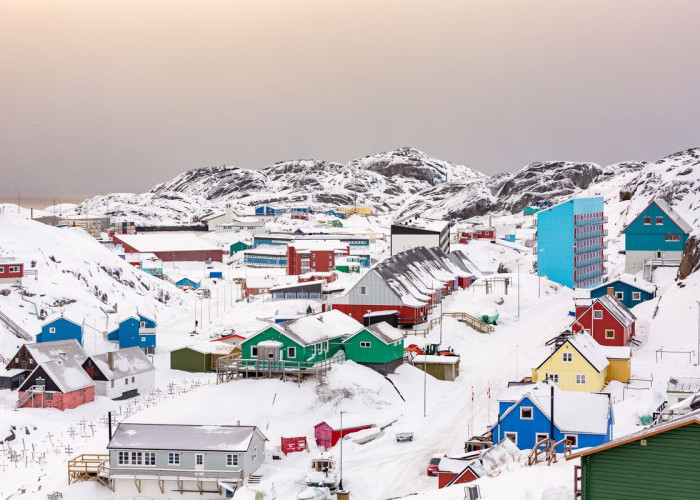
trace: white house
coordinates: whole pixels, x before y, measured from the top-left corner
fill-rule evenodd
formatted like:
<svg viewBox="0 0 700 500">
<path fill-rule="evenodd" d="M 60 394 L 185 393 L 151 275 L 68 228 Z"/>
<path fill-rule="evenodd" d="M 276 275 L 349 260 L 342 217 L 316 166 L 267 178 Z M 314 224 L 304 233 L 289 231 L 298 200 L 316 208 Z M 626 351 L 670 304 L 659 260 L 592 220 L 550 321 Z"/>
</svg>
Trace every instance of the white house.
<svg viewBox="0 0 700 500">
<path fill-rule="evenodd" d="M 108 397 L 112 399 L 127 399 L 135 396 L 153 391 L 155 387 L 155 368 L 149 359 L 139 347 L 130 347 L 124 349 L 91 356 L 83 362 L 83 368 L 95 384 L 95 394 Z"/>
</svg>

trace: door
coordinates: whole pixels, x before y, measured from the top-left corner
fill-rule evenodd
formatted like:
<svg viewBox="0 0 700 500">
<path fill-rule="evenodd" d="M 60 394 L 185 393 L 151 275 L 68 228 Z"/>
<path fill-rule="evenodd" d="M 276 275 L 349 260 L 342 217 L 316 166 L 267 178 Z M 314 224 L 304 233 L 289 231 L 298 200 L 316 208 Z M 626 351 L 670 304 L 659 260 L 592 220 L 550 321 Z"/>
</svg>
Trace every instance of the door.
<svg viewBox="0 0 700 500">
<path fill-rule="evenodd" d="M 196 453 L 198 454 L 195 454 L 195 470 L 203 470 L 204 466 L 204 454 L 200 453 Z"/>
</svg>

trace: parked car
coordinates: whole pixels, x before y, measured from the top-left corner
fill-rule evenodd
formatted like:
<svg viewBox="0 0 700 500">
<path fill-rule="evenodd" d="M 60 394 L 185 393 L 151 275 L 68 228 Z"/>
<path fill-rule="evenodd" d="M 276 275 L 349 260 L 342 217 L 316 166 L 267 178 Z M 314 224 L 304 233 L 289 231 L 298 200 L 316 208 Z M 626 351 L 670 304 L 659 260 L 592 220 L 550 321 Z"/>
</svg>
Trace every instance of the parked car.
<svg viewBox="0 0 700 500">
<path fill-rule="evenodd" d="M 401 442 L 412 441 L 413 439 L 414 433 L 412 432 L 397 432 L 395 436 L 397 442 Z"/>
<path fill-rule="evenodd" d="M 443 455 L 433 455 L 430 460 L 427 469 L 427 475 L 432 476 L 437 476 L 438 474 L 438 469 L 442 456 Z"/>
</svg>

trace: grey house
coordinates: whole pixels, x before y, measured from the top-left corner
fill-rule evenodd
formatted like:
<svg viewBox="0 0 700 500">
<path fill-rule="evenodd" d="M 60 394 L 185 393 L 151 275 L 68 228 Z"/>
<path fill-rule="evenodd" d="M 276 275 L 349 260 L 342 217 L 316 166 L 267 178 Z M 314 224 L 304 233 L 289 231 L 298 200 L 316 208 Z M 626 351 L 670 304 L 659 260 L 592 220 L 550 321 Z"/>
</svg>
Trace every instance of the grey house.
<svg viewBox="0 0 700 500">
<path fill-rule="evenodd" d="M 256 426 L 222 425 L 192 425 L 120 423 L 107 446 L 109 454 L 109 477 L 114 490 L 113 500 L 138 498 L 220 498 L 231 497 L 246 478 L 263 463 L 266 438 Z"/>
</svg>

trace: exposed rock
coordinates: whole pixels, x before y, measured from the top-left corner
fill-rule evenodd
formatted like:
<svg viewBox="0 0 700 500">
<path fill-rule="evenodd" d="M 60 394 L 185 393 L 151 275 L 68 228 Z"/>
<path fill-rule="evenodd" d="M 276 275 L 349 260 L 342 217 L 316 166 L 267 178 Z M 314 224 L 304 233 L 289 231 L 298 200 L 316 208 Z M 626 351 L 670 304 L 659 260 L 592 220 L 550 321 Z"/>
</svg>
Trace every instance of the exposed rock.
<svg viewBox="0 0 700 500">
<path fill-rule="evenodd" d="M 677 278 L 680 279 L 684 279 L 694 272 L 700 269 L 700 239 L 695 235 L 691 235 L 686 242 L 684 249 L 684 254 L 679 267 Z"/>
</svg>

